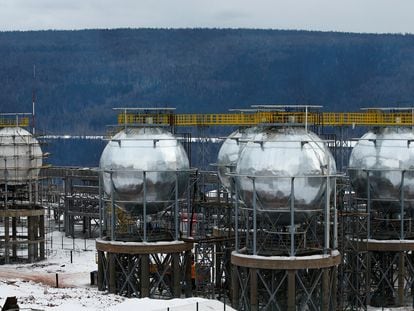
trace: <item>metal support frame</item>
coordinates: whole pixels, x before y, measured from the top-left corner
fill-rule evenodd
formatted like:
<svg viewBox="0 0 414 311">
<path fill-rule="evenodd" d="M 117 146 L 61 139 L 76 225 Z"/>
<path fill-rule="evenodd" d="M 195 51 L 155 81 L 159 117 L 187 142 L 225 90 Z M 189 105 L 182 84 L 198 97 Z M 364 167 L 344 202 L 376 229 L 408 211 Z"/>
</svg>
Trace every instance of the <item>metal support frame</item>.
<svg viewBox="0 0 414 311">
<path fill-rule="evenodd" d="M 98 289 L 130 297 L 177 298 L 183 295 L 187 297 L 192 296 L 192 251 L 193 241 L 183 242 L 180 229 L 180 220 L 185 207 L 189 205 L 184 199 L 192 197 L 191 193 L 184 193 L 183 198 L 179 198 L 179 175 L 181 171 L 175 171 L 175 186 L 174 197 L 168 204 L 171 208 L 156 214 L 151 214 L 151 221 L 148 214 L 148 171 L 141 171 L 137 174 L 142 174 L 143 186 L 142 212 L 134 214 L 118 208 L 119 202 L 114 192 L 114 186 L 112 182 L 112 190 L 109 195 L 100 190 L 100 205 L 103 209 L 101 219 L 109 218 L 110 230 L 105 231 L 97 242 L 98 258 Z M 113 171 L 107 172 L 112 176 Z M 192 191 L 189 187 L 186 192 Z M 123 241 L 119 245 L 117 241 Z"/>
<path fill-rule="evenodd" d="M 222 237 L 205 237 L 207 238 L 194 240 L 194 280 L 193 289 L 194 295 L 214 299 L 231 300 L 232 272 L 230 258 L 230 254 L 234 247 L 234 241 L 232 238 Z"/>
<path fill-rule="evenodd" d="M 234 229 L 232 195 L 223 188 L 218 177 L 217 172 L 209 172 L 201 171 L 197 181 L 198 189 L 217 189 L 216 196 L 210 197 L 207 195 L 203 195 L 201 200 L 194 202 L 193 209 L 194 215 L 198 215 L 195 226 L 197 234 L 190 239 L 194 242 L 194 285 L 193 289 L 194 295 L 225 301 L 231 301 L 232 272 L 230 256 L 235 247 L 234 240 L 235 229 Z"/>
<path fill-rule="evenodd" d="M 336 208 L 336 192 L 332 191 L 334 196 L 326 195 L 321 202 L 321 207 L 310 213 L 304 220 L 297 216 L 298 212 L 295 207 L 295 181 L 300 177 L 290 176 L 290 196 L 285 211 L 269 210 L 264 211 L 258 209 L 255 180 L 252 176 L 243 176 L 252 183 L 252 206 L 239 206 L 239 201 L 235 206 L 238 226 L 235 228 L 238 248 L 232 253 L 231 260 L 233 267 L 232 305 L 239 310 L 295 310 L 299 309 L 320 310 L 334 310 L 337 305 L 336 285 L 337 268 L 342 258 L 336 248 L 337 244 L 337 231 L 333 228 L 337 223 L 337 213 L 331 209 Z M 330 184 L 335 184 L 335 176 L 323 176 L 326 185 L 325 192 L 330 193 Z"/>
<path fill-rule="evenodd" d="M 188 271 L 191 271 L 191 243 L 183 243 L 178 246 L 175 242 L 167 243 L 161 247 L 155 244 L 147 243 L 140 245 L 135 244 L 128 247 L 128 243 L 122 243 L 122 246 L 117 247 L 103 240 L 97 241 L 98 259 L 98 289 L 125 296 L 142 298 L 147 297 L 159 299 L 174 298 L 182 297 L 180 296 L 190 297 L 192 292 L 187 289 L 191 287 L 191 273 L 189 277 Z"/>
<path fill-rule="evenodd" d="M 41 174 L 51 180 L 54 186 L 58 202 L 53 208 L 54 219 L 59 225 L 60 231 L 60 219 L 63 214 L 63 220 L 65 235 L 72 237 L 93 238 L 101 235 L 103 229 L 100 225 L 104 220 L 105 214 L 102 212 L 103 208 L 100 204 L 99 198 L 103 195 L 100 192 L 100 185 L 101 181 L 98 172 L 93 169 L 88 169 L 77 167 L 51 167 Z M 61 200 L 64 205 L 64 209 L 59 208 Z"/>
<path fill-rule="evenodd" d="M 335 287 L 336 266 L 328 268 L 318 269 L 305 269 L 295 270 L 251 268 L 244 266 L 233 265 L 234 280 L 232 306 L 238 310 L 316 310 L 334 310 L 336 305 Z"/>
<path fill-rule="evenodd" d="M 344 208 L 341 213 L 342 235 L 342 251 L 344 255 L 344 260 L 341 269 L 341 282 L 339 294 L 342 298 L 341 305 L 343 310 L 366 309 L 370 306 L 379 307 L 391 307 L 412 306 L 414 294 L 412 290 L 414 282 L 414 259 L 412 254 L 414 250 L 412 221 L 411 216 L 411 208 L 412 202 L 406 199 L 404 193 L 404 187 L 407 171 L 401 170 L 400 196 L 393 201 L 380 201 L 371 190 L 374 172 L 366 170 L 366 197 L 356 197 L 348 187 L 349 200 L 345 201 Z M 394 219 L 392 215 L 397 210 L 400 216 Z"/>
<path fill-rule="evenodd" d="M 43 197 L 39 196 L 39 183 L 44 181 L 37 177 L 28 177 L 28 179 L 19 181 L 19 183 L 12 183 L 7 176 L 11 173 L 6 170 L 5 175 L 5 180 L 0 181 L 0 264 L 7 264 L 27 262 L 35 262 L 45 259 L 46 254 L 45 249 L 45 210 L 42 204 Z"/>
</svg>

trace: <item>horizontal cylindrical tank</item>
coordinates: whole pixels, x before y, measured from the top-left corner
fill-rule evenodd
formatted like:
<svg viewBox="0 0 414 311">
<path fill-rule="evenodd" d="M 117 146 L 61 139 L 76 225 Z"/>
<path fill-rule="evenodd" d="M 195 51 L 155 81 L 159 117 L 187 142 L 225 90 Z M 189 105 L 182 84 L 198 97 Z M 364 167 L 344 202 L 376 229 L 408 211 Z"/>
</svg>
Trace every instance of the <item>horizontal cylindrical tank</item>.
<svg viewBox="0 0 414 311">
<path fill-rule="evenodd" d="M 240 190 L 242 200 L 250 207 L 253 203 L 253 179 L 255 184 L 256 194 L 256 206 L 259 211 L 268 211 L 278 214 L 277 218 L 280 223 L 289 223 L 290 200 L 292 188 L 292 177 L 294 184 L 294 200 L 295 222 L 301 222 L 313 212 L 323 208 L 323 199 L 326 189 L 326 176 L 336 174 L 336 168 L 335 161 L 326 144 L 317 135 L 302 128 L 293 128 L 269 128 L 256 135 L 253 140 L 248 142 L 241 153 L 236 168 L 236 182 Z"/>
<path fill-rule="evenodd" d="M 217 161 L 218 169 L 218 175 L 224 187 L 226 187 L 229 191 L 231 188 L 231 177 L 227 174 L 234 172 L 238 160 L 241 152 L 249 139 L 253 138 L 260 130 L 256 127 L 251 128 L 242 128 L 235 131 L 228 136 L 225 140 L 220 148 L 218 155 Z"/>
<path fill-rule="evenodd" d="M 178 185 L 178 195 L 182 195 L 187 185 L 189 173 L 189 161 L 186 153 L 181 143 L 170 133 L 160 128 L 150 127 L 142 128 L 128 128 L 115 135 L 107 144 L 100 158 L 100 168 L 103 172 L 103 185 L 105 193 L 109 196 L 114 195 L 114 199 L 118 205 L 133 214 L 142 214 L 144 198 L 146 203 L 147 214 L 157 213 L 167 207 L 175 197 L 176 182 Z M 145 172 L 145 194 L 144 191 L 144 170 Z"/>
<path fill-rule="evenodd" d="M 358 197 L 367 198 L 368 194 L 368 173 L 369 175 L 369 180 L 370 198 L 374 201 L 373 208 L 387 208 L 394 207 L 399 209 L 401 196 L 401 186 L 403 181 L 404 200 L 410 200 L 414 199 L 414 173 L 411 171 L 414 167 L 414 134 L 411 128 L 385 127 L 387 128 L 377 128 L 368 132 L 361 137 L 356 144 L 351 153 L 349 163 L 349 173 L 352 186 Z M 411 203 L 405 207 L 411 206 Z"/>
<path fill-rule="evenodd" d="M 36 138 L 28 131 L 20 127 L 5 127 L 0 130 L 0 183 L 4 183 L 6 182 L 11 185 L 16 185 L 23 184 L 30 180 L 38 177 L 40 169 L 42 165 L 42 151 Z"/>
</svg>

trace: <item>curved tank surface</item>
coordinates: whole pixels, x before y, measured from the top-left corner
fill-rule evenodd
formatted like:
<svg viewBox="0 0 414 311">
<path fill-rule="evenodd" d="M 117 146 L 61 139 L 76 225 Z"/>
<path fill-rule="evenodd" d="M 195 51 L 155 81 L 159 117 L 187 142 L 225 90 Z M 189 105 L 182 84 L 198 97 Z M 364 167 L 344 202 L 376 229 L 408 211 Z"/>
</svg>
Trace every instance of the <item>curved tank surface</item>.
<svg viewBox="0 0 414 311">
<path fill-rule="evenodd" d="M 326 144 L 317 135 L 302 128 L 269 128 L 256 135 L 253 141 L 248 142 L 241 154 L 235 171 L 239 175 L 255 176 L 255 185 L 257 198 L 256 205 L 259 211 L 277 212 L 279 224 L 290 223 L 290 205 L 289 201 L 291 194 L 291 177 L 296 176 L 294 180 L 295 214 L 295 222 L 301 222 L 314 212 L 323 208 L 323 199 L 326 189 L 326 177 L 329 168 L 329 174 L 332 175 L 336 173 L 335 161 Z M 250 207 L 253 203 L 253 180 L 244 176 L 236 176 L 236 182 L 239 187 L 242 200 Z"/>
<path fill-rule="evenodd" d="M 0 179 L 3 183 L 7 180 L 7 184 L 16 185 L 23 184 L 30 180 L 38 177 L 42 163 L 42 151 L 38 141 L 31 133 L 24 129 L 19 127 L 7 127 L 0 130 Z"/>
<path fill-rule="evenodd" d="M 115 135 L 107 144 L 100 158 L 100 167 L 103 172 L 103 184 L 105 193 L 110 196 L 113 188 L 114 197 L 120 207 L 134 214 L 142 214 L 144 195 L 144 171 L 146 171 L 145 193 L 147 214 L 153 214 L 166 208 L 175 198 L 176 175 L 178 177 L 178 183 L 179 195 L 181 196 L 186 187 L 188 179 L 189 161 L 186 153 L 180 142 L 170 133 L 159 128 L 149 127 L 145 128 L 128 128 Z"/>
<path fill-rule="evenodd" d="M 234 172 L 235 168 L 241 152 L 244 148 L 248 140 L 254 137 L 260 130 L 256 127 L 251 128 L 245 128 L 239 129 L 230 134 L 223 143 L 219 150 L 217 159 L 218 171 L 218 175 L 224 187 L 230 190 L 231 186 L 231 177 L 226 174 Z"/>
<path fill-rule="evenodd" d="M 409 128 L 379 128 L 368 132 L 361 137 L 356 144 L 351 153 L 348 168 L 352 186 L 358 197 L 367 198 L 367 169 L 369 172 L 370 196 L 372 200 L 377 201 L 373 205 L 374 208 L 388 208 L 392 207 L 400 209 L 399 201 L 401 195 L 400 188 L 401 190 L 402 171 L 407 170 L 414 169 L 414 132 Z M 412 171 L 406 171 L 404 175 L 403 187 L 405 200 L 414 200 L 414 175 Z M 407 202 L 407 207 L 412 205 L 412 203 Z"/>
</svg>

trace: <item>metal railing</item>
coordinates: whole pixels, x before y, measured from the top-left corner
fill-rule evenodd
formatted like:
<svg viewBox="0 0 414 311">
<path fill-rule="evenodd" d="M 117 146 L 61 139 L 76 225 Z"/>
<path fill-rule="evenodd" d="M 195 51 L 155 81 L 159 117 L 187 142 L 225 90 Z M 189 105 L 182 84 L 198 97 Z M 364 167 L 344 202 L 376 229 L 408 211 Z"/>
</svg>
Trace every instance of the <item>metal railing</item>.
<svg viewBox="0 0 414 311">
<path fill-rule="evenodd" d="M 152 114 L 130 113 L 120 113 L 118 116 L 118 125 L 129 125 L 140 124 L 174 126 L 251 126 L 263 124 L 301 124 L 333 126 L 414 126 L 414 118 L 412 112 L 398 112 L 376 111 L 369 110 L 361 112 L 306 112 L 265 111 L 228 113 L 206 114 L 183 114 L 161 113 Z"/>
</svg>

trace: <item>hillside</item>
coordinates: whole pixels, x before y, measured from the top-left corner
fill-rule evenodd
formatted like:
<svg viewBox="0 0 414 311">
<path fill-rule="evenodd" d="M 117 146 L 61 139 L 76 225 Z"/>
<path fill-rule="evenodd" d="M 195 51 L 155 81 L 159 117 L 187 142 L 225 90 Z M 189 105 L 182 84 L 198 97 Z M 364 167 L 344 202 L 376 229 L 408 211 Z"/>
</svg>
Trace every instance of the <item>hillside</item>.
<svg viewBox="0 0 414 311">
<path fill-rule="evenodd" d="M 112 30 L 10 32 L 0 33 L 0 112 L 30 111 L 33 86 L 37 95 L 37 125 L 50 133 L 67 133 L 88 134 L 104 132 L 106 124 L 113 124 L 115 120 L 111 108 L 117 106 L 176 106 L 179 112 L 223 112 L 230 108 L 247 107 L 252 104 L 277 103 L 293 104 L 298 103 L 321 104 L 328 110 L 353 110 L 369 106 L 396 106 L 411 103 L 414 90 L 414 35 L 386 35 L 331 33 L 297 31 L 205 29 L 160 30 L 154 29 L 122 29 Z M 33 80 L 33 65 L 36 65 L 36 81 Z"/>
</svg>

